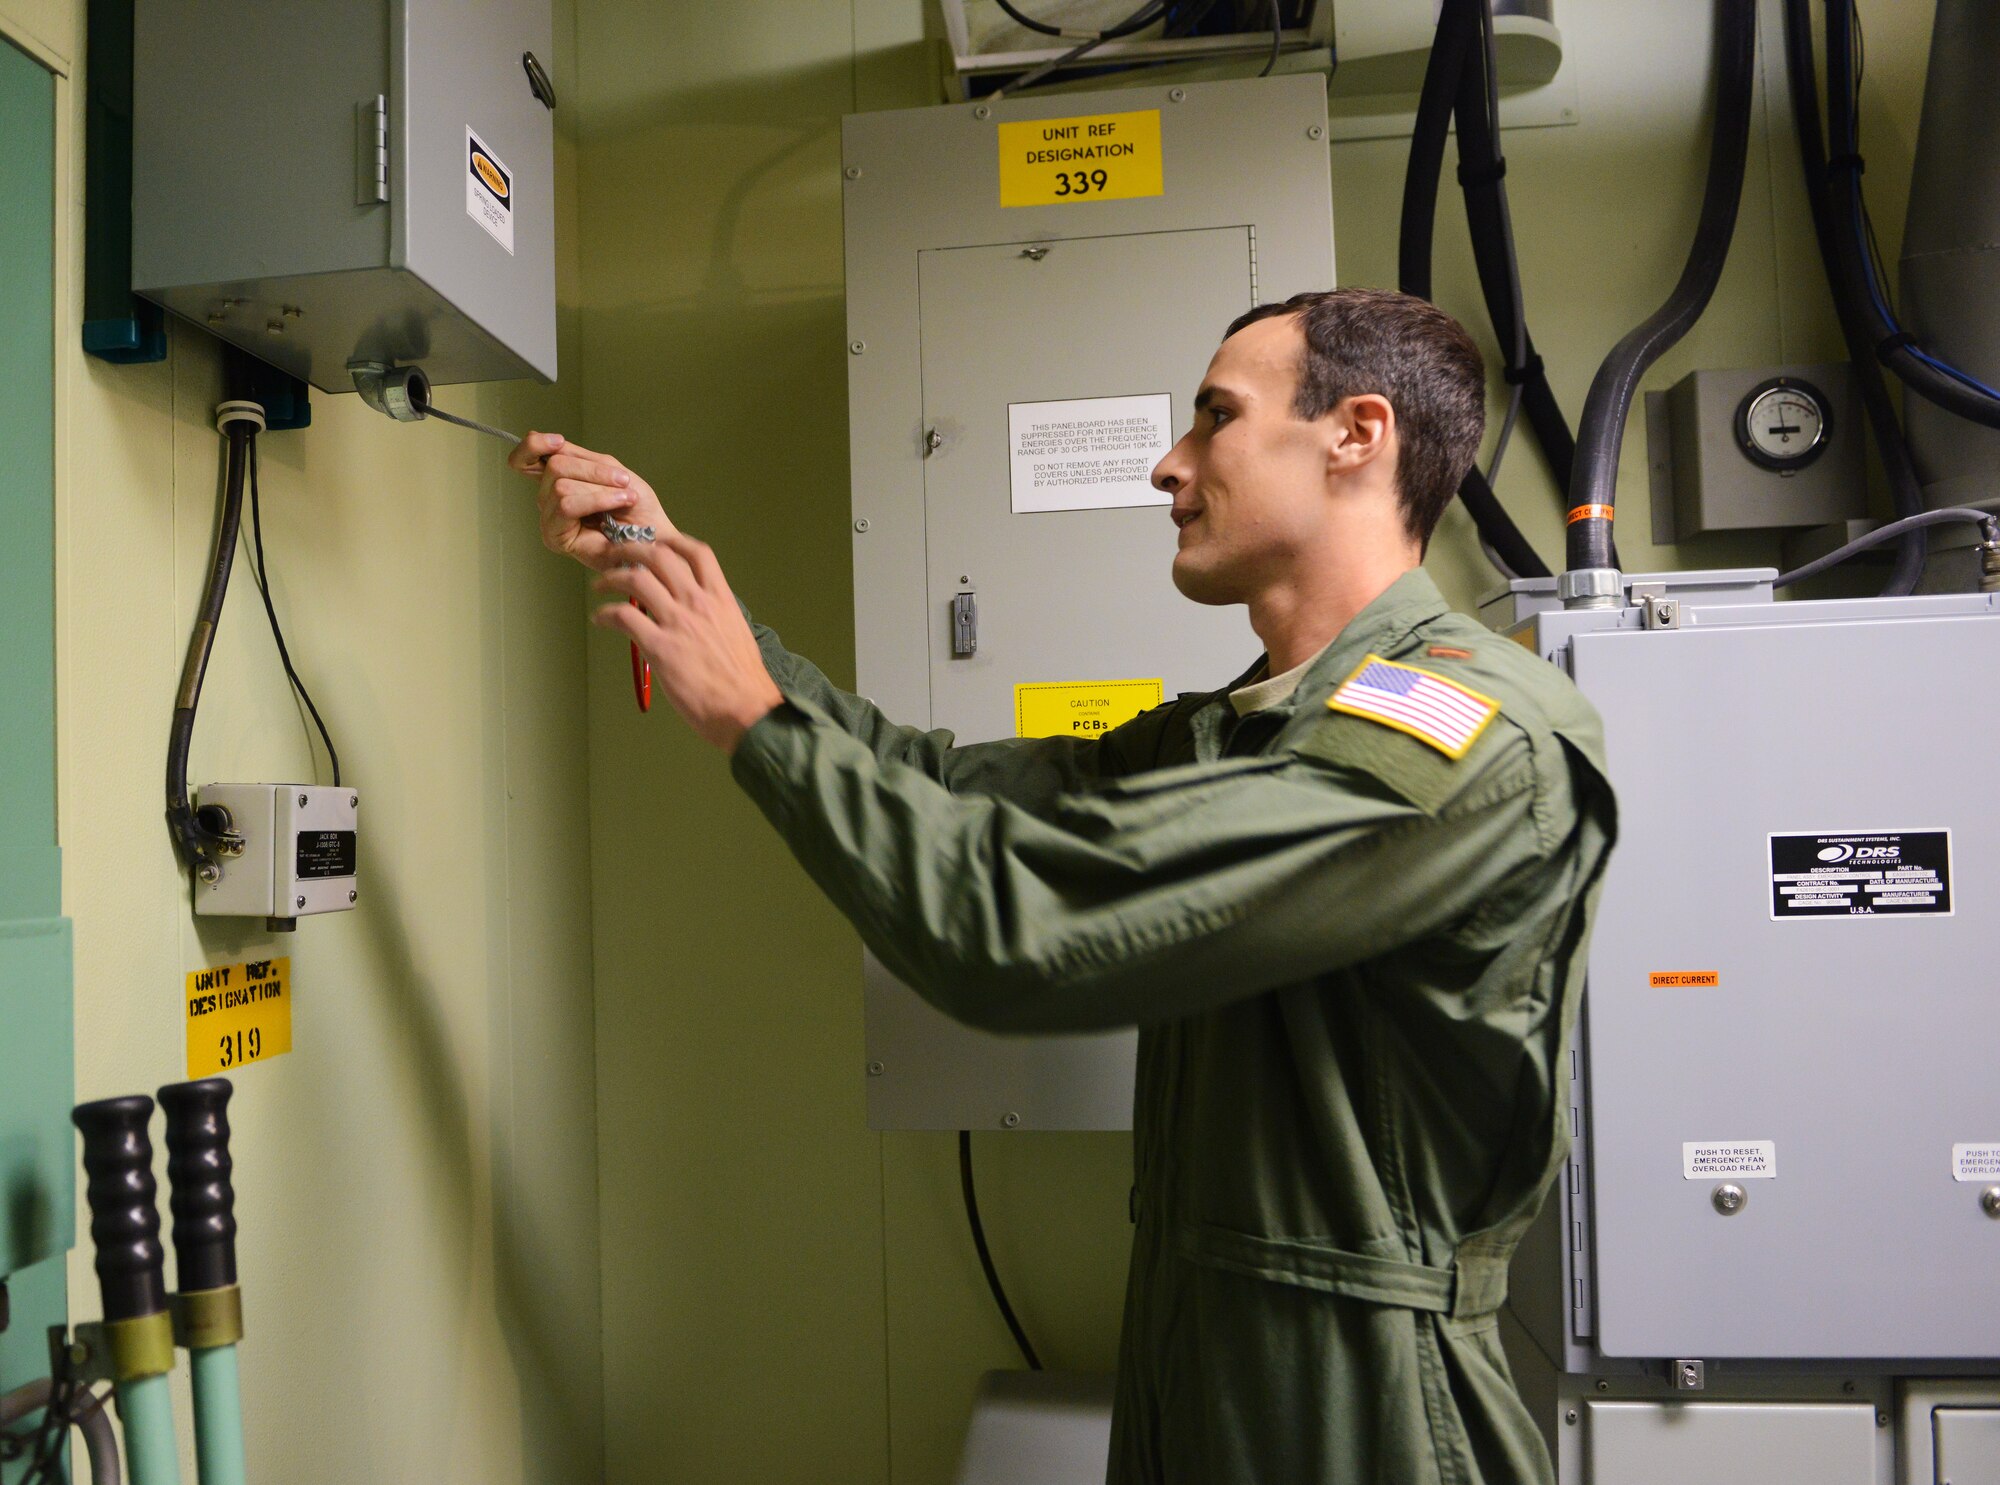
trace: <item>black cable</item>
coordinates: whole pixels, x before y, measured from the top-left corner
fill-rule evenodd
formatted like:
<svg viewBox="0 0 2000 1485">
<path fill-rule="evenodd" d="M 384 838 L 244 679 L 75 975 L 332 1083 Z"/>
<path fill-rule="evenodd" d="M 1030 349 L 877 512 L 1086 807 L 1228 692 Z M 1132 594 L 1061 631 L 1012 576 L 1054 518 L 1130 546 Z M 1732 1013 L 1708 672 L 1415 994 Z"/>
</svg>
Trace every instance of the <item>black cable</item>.
<svg viewBox="0 0 2000 1485">
<path fill-rule="evenodd" d="M 1466 26 L 1470 14 L 1457 4 L 1447 3 L 1425 72 L 1406 170 L 1399 235 L 1399 288 L 1425 300 L 1432 298 L 1432 254 L 1437 196 L 1453 108 L 1477 25 Z M 1501 570 L 1509 575 L 1549 577 L 1549 567 L 1527 541 L 1475 466 L 1467 471 L 1459 487 L 1459 497 L 1477 526 L 1483 545 L 1500 559 Z"/>
<path fill-rule="evenodd" d="M 74 1362 L 69 1346 L 52 1346 L 52 1370 L 50 1398 L 45 1407 L 43 1421 L 36 1437 L 34 1457 L 21 1475 L 19 1485 L 64 1485 L 63 1445 L 67 1440 L 76 1387 Z"/>
<path fill-rule="evenodd" d="M 341 771 L 338 756 L 325 723 L 309 692 L 293 666 L 268 587 L 268 571 L 261 532 L 261 509 L 256 438 L 253 432 L 248 447 L 253 546 L 255 559 L 253 573 L 282 665 L 291 686 L 310 714 L 327 752 L 334 788 L 341 784 Z"/>
<path fill-rule="evenodd" d="M 2000 539 L 2000 514 L 1971 507 L 1955 506 L 1926 510 L 1890 523 L 1851 541 L 1819 558 L 1779 577 L 1773 583 L 1773 588 L 1783 588 L 1819 575 L 1871 547 L 1902 538 L 1925 527 L 1949 523 L 1972 523 L 1980 526 L 1982 543 L 1992 544 Z"/>
<path fill-rule="evenodd" d="M 1018 1319 L 1006 1294 L 991 1255 L 977 1205 L 972 1163 L 971 1130 L 959 1130 L 959 1155 L 961 1182 L 966 1213 L 973 1241 L 992 1296 L 1029 1369 L 1039 1371 L 1043 1366 Z"/>
<path fill-rule="evenodd" d="M 1040 34 L 1063 39 L 1101 42 L 1120 38 L 1143 29 L 1158 19 L 1163 6 L 1149 5 L 1145 9 L 1153 13 L 1142 19 L 1135 15 L 1101 32 L 1069 30 L 1038 21 L 1022 13 L 1008 0 L 995 0 L 999 7 L 1006 15 L 1025 28 Z"/>
<path fill-rule="evenodd" d="M 1570 515 L 1567 527 L 1567 559 L 1570 570 L 1600 569 L 1614 566 L 1610 510 L 1614 502 L 1620 450 L 1631 402 L 1645 370 L 1692 327 L 1709 301 L 1726 260 L 1739 207 L 1749 139 L 1755 76 L 1756 6 L 1749 0 L 1716 0 L 1717 88 L 1714 121 L 1704 194 L 1695 235 L 1679 280 L 1661 307 L 1619 341 L 1595 374 L 1580 423 L 1577 456 L 1570 489 Z"/>
<path fill-rule="evenodd" d="M 218 871 L 211 836 L 198 825 L 187 795 L 188 756 L 206 667 L 223 606 L 240 531 L 247 449 L 252 424 L 237 420 L 226 427 L 224 486 L 211 561 L 190 639 L 170 729 L 166 774 L 166 812 L 171 834 L 186 865 L 207 881 Z"/>
<path fill-rule="evenodd" d="M 1840 260 L 1841 247 L 1834 221 L 1819 110 L 1819 90 L 1812 48 L 1810 0 L 1784 0 L 1786 65 L 1807 196 L 1816 240 L 1859 395 L 1890 492 L 1892 508 L 1899 517 L 1915 514 L 1923 508 L 1921 486 L 1883 373 Z M 1920 530 L 1912 530 L 1899 544 L 1883 595 L 1900 596 L 1913 592 L 1921 578 L 1928 543 Z"/>
<path fill-rule="evenodd" d="M 1267 0 L 1272 22 L 1272 36 L 1270 53 L 1267 62 L 1258 77 L 1267 77 L 1271 74 L 1279 59 L 1282 42 L 1282 17 L 1279 0 Z"/>
</svg>

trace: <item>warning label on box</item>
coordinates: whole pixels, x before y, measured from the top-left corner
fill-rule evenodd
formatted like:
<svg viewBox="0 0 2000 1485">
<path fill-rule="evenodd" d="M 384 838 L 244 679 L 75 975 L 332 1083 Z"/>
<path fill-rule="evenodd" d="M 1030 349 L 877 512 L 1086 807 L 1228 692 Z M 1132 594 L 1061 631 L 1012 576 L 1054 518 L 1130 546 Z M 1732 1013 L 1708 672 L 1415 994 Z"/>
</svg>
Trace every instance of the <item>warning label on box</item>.
<svg viewBox="0 0 2000 1485">
<path fill-rule="evenodd" d="M 1011 507 L 1015 514 L 1171 504 L 1171 496 L 1152 487 L 1151 471 L 1172 447 L 1172 402 L 1169 394 L 1158 394 L 1009 404 Z"/>
<path fill-rule="evenodd" d="M 1738 1141 L 1734 1142 L 1687 1142 L 1683 1144 L 1684 1178 L 1689 1180 L 1712 1179 L 1754 1179 L 1775 1178 L 1775 1143 L 1770 1141 Z"/>
<path fill-rule="evenodd" d="M 1951 915 L 1950 836 L 1946 829 L 1808 834 L 1773 834 L 1770 838 L 1771 917 L 1775 920 L 1857 916 Z"/>
<path fill-rule="evenodd" d="M 511 173 L 468 126 L 466 130 L 467 149 L 466 212 L 511 255 L 514 251 L 514 223 Z"/>
</svg>

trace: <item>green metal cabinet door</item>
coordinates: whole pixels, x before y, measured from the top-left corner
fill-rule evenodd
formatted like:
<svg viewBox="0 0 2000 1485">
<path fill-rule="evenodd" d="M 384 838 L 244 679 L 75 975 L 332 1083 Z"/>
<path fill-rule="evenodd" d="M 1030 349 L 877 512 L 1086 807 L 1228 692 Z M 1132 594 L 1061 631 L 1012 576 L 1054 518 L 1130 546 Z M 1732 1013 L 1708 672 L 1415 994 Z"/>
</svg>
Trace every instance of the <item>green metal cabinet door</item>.
<svg viewBox="0 0 2000 1485">
<path fill-rule="evenodd" d="M 73 1029 L 69 925 L 61 915 L 56 826 L 54 535 L 54 78 L 36 63 L 0 39 L 0 346 L 0 647 L 0 1279 L 6 1282 L 11 1320 L 0 1338 L 0 1392 L 48 1372 L 45 1327 L 65 1320 L 64 1254 L 74 1241 L 73 1145 L 67 1115 L 73 1096 Z M 14 1481 L 19 1465 L 0 1468 L 0 1480 Z"/>
</svg>

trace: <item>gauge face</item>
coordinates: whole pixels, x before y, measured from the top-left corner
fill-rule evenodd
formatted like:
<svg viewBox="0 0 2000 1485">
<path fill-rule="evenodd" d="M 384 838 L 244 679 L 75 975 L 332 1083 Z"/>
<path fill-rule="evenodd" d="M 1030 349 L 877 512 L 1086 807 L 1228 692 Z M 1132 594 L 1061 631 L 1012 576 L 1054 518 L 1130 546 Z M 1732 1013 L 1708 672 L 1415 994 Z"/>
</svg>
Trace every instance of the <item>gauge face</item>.
<svg viewBox="0 0 2000 1485">
<path fill-rule="evenodd" d="M 1823 450 L 1830 430 L 1827 399 L 1816 387 L 1795 378 L 1783 378 L 1752 389 L 1738 410 L 1737 437 L 1745 455 L 1760 466 L 1783 472 L 1795 471 L 1810 463 Z"/>
</svg>

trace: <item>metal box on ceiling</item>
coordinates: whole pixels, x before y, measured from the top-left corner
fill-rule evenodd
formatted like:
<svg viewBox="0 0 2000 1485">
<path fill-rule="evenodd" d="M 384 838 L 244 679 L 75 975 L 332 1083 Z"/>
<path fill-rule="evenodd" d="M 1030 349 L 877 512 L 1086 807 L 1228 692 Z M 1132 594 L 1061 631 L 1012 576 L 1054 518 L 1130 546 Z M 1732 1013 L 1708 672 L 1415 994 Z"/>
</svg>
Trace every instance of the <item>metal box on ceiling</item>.
<svg viewBox="0 0 2000 1485">
<path fill-rule="evenodd" d="M 550 64 L 551 24 L 548 0 L 328 0 L 304 7 L 247 0 L 149 0 L 136 7 L 133 97 L 133 289 L 324 392 L 353 391 L 348 362 L 419 363 L 436 384 L 555 375 L 553 96 L 530 77 Z"/>
<path fill-rule="evenodd" d="M 968 743 L 1037 730 L 1021 685 L 1075 704 L 1220 687 L 1244 669 L 1260 650 L 1239 609 L 1201 608 L 1180 597 L 1169 578 L 1176 537 L 1164 497 L 1146 483 L 1152 464 L 1191 424 L 1193 394 L 1230 320 L 1255 303 L 1333 285 L 1331 190 L 1323 78 L 1300 76 L 1043 97 L 848 117 L 843 132 L 858 687 L 899 721 L 951 729 Z M 1129 1125 L 1133 1075 L 1132 1035 L 1008 1039 L 961 1027 L 928 1006 L 869 958 L 866 975 L 870 1123 L 879 1128 L 1121 1128 Z M 1021 170 L 1030 153 L 1085 149 L 1128 135 L 1135 153 L 1058 160 L 1038 178 Z M 1097 718 L 1080 709 L 1073 725 L 1088 737 Z"/>
</svg>

